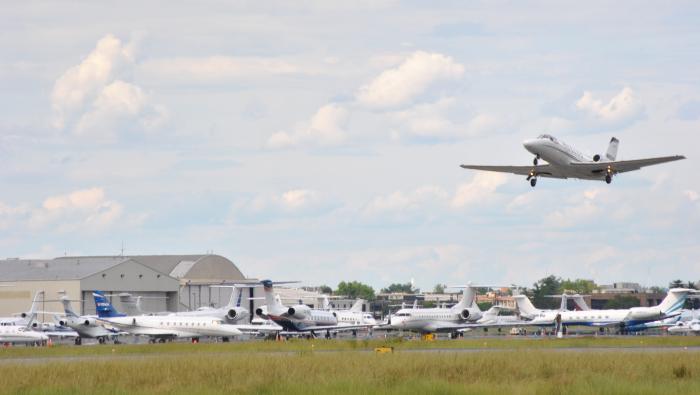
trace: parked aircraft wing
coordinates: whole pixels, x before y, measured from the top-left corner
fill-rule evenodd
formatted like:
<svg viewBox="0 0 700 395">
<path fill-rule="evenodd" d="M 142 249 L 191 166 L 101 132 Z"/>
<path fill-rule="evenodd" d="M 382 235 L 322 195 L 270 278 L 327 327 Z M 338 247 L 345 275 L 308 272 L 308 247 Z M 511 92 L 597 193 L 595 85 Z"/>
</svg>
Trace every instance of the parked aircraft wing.
<svg viewBox="0 0 700 395">
<path fill-rule="evenodd" d="M 473 165 L 466 165 L 462 164 L 460 167 L 467 169 L 486 171 L 499 172 L 527 176 L 534 172 L 538 177 L 559 178 L 568 178 L 561 174 L 557 173 L 555 169 L 550 165 L 524 166 L 495 166 Z"/>
<path fill-rule="evenodd" d="M 581 169 L 590 171 L 591 174 L 600 174 L 605 173 L 609 167 L 613 173 L 620 173 L 637 170 L 641 169 L 643 167 L 679 160 L 685 159 L 685 156 L 679 155 L 671 156 L 641 159 L 604 162 L 593 162 L 573 163 L 571 164 L 574 169 Z"/>
<path fill-rule="evenodd" d="M 313 326 L 305 327 L 296 333 L 303 332 L 309 332 L 316 331 L 314 332 L 331 331 L 336 332 L 340 331 L 353 330 L 365 328 L 371 328 L 375 326 L 370 324 L 359 324 L 355 325 L 344 325 L 322 326 Z"/>
</svg>

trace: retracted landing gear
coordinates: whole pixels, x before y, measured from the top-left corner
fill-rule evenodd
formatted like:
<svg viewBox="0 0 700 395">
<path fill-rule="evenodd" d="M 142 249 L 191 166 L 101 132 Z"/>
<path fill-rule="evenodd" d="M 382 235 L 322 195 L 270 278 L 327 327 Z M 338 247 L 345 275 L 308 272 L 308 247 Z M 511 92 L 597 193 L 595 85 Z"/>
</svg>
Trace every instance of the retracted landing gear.
<svg viewBox="0 0 700 395">
<path fill-rule="evenodd" d="M 539 155 L 537 155 L 533 160 L 533 165 L 536 166 L 538 165 Z"/>
</svg>

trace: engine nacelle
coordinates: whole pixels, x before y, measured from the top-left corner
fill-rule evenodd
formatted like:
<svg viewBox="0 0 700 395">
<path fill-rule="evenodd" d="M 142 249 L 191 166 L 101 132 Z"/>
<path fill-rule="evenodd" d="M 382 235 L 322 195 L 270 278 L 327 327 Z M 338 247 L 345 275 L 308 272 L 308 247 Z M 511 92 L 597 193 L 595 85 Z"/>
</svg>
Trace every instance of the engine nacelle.
<svg viewBox="0 0 700 395">
<path fill-rule="evenodd" d="M 22 318 L 26 318 L 27 316 L 28 315 L 24 312 L 20 314 L 21 319 Z"/>
<path fill-rule="evenodd" d="M 602 157 L 598 154 L 595 154 L 593 157 L 593 161 L 598 162 L 601 158 Z"/>
<path fill-rule="evenodd" d="M 37 328 L 39 326 L 38 323 L 35 322 L 31 324 L 32 328 Z"/>
<path fill-rule="evenodd" d="M 67 324 L 67 322 L 62 320 L 61 320 L 58 322 L 60 326 L 66 326 Z"/>
<path fill-rule="evenodd" d="M 310 313 L 310 309 L 308 306 L 302 305 L 296 305 L 298 306 L 290 307 L 287 312 L 288 316 L 299 319 L 303 319 L 307 317 Z"/>
<path fill-rule="evenodd" d="M 229 309 L 226 315 L 226 319 L 233 321 L 240 320 L 248 316 L 248 312 L 246 309 L 238 307 L 234 307 L 234 308 Z M 257 310 L 256 313 L 257 315 Z"/>
<path fill-rule="evenodd" d="M 83 323 L 84 326 L 96 326 L 97 324 L 95 319 L 93 318 L 86 318 Z"/>
<path fill-rule="evenodd" d="M 258 316 L 263 316 L 264 314 L 264 312 L 262 308 L 258 308 L 255 310 L 255 314 Z"/>
<path fill-rule="evenodd" d="M 646 307 L 632 307 L 628 315 L 629 319 L 636 320 L 653 320 L 660 319 L 662 315 L 660 310 L 658 309 Z"/>
<path fill-rule="evenodd" d="M 469 318 L 470 316 L 470 311 L 467 309 L 465 309 L 461 311 L 460 314 L 461 319 L 465 320 Z"/>
</svg>

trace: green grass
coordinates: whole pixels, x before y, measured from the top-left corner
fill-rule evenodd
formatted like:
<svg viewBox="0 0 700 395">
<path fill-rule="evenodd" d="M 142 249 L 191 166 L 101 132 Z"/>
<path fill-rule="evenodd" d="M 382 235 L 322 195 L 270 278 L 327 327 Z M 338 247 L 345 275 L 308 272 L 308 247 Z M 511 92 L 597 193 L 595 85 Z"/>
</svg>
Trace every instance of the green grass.
<svg viewBox="0 0 700 395">
<path fill-rule="evenodd" d="M 571 394 L 607 394 L 626 393 L 655 394 L 679 391 L 692 393 L 700 384 L 700 352 L 583 352 L 535 350 L 526 353 L 515 351 L 469 353 L 440 352 L 434 353 L 399 352 L 388 354 L 347 352 L 331 353 L 300 352 L 281 354 L 249 352 L 215 354 L 198 352 L 187 355 L 142 355 L 122 358 L 69 361 L 42 360 L 29 363 L 0 363 L 0 390 L 9 393 L 44 394 L 102 393 L 119 394 L 135 393 L 140 394 L 169 393 L 182 394 L 218 393 L 225 394 L 299 394 L 320 393 L 357 394 L 369 393 L 386 394 L 456 394 L 460 393 Z"/>
<path fill-rule="evenodd" d="M 363 340 L 291 340 L 283 342 L 267 341 L 256 341 L 221 343 L 202 343 L 194 345 L 189 343 L 103 345 L 82 346 L 62 345 L 51 347 L 36 348 L 19 346 L 0 349 L 0 358 L 98 355 L 125 354 L 158 354 L 202 352 L 278 352 L 301 351 L 355 351 L 370 350 L 383 345 L 389 345 L 398 350 L 439 348 L 452 349 L 511 349 L 592 348 L 622 347 L 627 348 L 650 347 L 700 347 L 700 337 L 690 336 L 681 336 L 637 337 L 633 336 L 621 337 L 591 337 L 551 338 L 512 337 L 492 338 L 467 338 L 459 340 L 443 340 L 433 341 L 405 340 L 398 338 Z"/>
<path fill-rule="evenodd" d="M 652 337 L 592 338 L 564 339 L 470 339 L 455 341 L 339 341 L 237 342 L 226 344 L 170 344 L 33 348 L 17 347 L 0 351 L 0 392 L 30 394 L 89 394 L 96 393 L 181 394 L 217 393 L 225 394 L 299 394 L 320 393 L 357 394 L 460 394 L 464 393 L 567 394 L 591 394 L 697 392 L 700 387 L 700 352 L 682 348 L 700 346 L 700 339 L 693 337 Z M 394 354 L 378 354 L 365 351 L 384 344 L 395 346 Z M 497 352 L 449 352 L 452 348 L 501 350 Z M 447 349 L 439 352 L 410 352 L 425 348 Z M 574 351 L 561 348 L 597 348 L 589 351 Z M 626 347 L 622 350 L 597 350 L 601 347 Z M 656 348 L 647 352 L 638 351 L 647 347 Z"/>
</svg>

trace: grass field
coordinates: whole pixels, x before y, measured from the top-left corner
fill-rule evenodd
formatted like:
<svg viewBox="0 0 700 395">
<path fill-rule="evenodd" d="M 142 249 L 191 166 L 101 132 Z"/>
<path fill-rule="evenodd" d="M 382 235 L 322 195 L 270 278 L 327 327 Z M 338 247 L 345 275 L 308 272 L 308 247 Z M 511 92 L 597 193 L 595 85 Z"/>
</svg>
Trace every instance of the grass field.
<svg viewBox="0 0 700 395">
<path fill-rule="evenodd" d="M 483 393 L 555 394 L 628 393 L 653 394 L 677 391 L 688 393 L 700 392 L 700 352 L 683 348 L 700 346 L 700 340 L 694 337 L 661 337 L 651 338 L 515 339 L 479 339 L 428 342 L 394 341 L 394 354 L 380 354 L 365 351 L 385 343 L 380 341 L 329 341 L 257 342 L 218 344 L 182 344 L 33 348 L 18 347 L 0 351 L 0 392 L 36 394 L 101 393 L 151 393 L 304 394 L 338 393 L 342 394 Z M 494 349 L 499 351 L 453 352 L 456 348 L 473 349 Z M 445 351 L 415 352 L 424 348 L 440 349 Z M 610 347 L 625 347 L 621 350 L 603 350 Z"/>
</svg>

